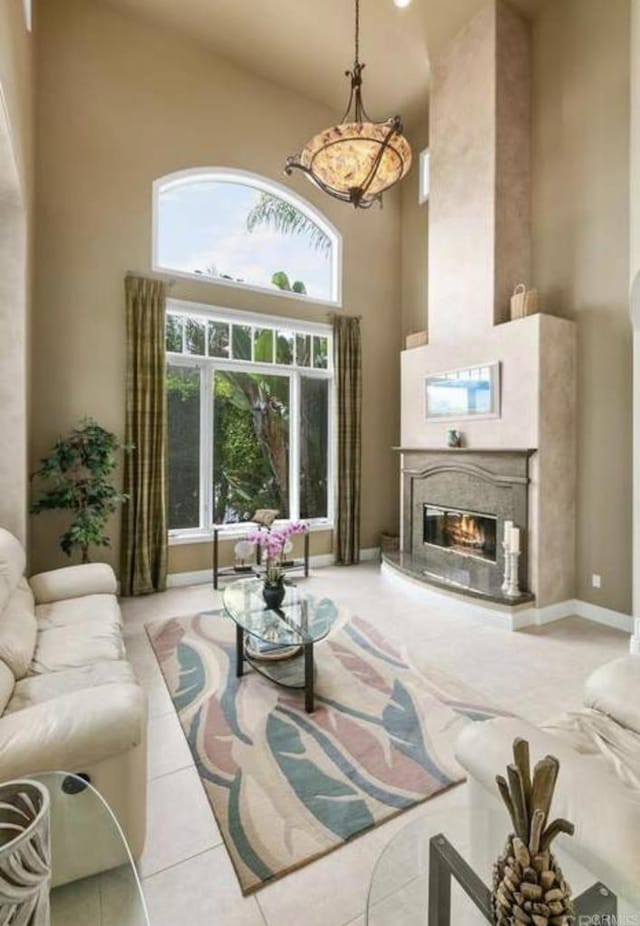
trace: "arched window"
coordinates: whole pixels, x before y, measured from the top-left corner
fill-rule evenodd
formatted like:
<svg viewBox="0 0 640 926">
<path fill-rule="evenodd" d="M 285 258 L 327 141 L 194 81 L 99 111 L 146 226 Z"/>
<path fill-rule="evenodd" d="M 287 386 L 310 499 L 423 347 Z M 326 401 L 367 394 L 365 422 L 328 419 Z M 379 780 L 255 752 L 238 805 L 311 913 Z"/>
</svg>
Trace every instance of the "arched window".
<svg viewBox="0 0 640 926">
<path fill-rule="evenodd" d="M 341 235 L 312 205 L 283 186 L 260 176 L 237 170 L 218 168 L 203 168 L 178 172 L 161 178 L 154 183 L 153 269 L 208 280 L 215 283 L 269 291 L 284 296 L 336 304 L 341 303 Z"/>
</svg>

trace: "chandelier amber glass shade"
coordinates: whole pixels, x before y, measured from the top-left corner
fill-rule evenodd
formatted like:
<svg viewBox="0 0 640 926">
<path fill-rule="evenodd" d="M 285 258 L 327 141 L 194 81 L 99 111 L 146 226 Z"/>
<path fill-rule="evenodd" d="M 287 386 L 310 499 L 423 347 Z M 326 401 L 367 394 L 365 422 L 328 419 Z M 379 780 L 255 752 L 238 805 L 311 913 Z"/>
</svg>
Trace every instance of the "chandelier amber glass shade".
<svg viewBox="0 0 640 926">
<path fill-rule="evenodd" d="M 403 178 L 411 167 L 412 156 L 410 145 L 401 133 L 400 125 L 395 120 L 382 123 L 364 122 L 344 123 L 327 129 L 313 137 L 306 145 L 297 160 L 289 159 L 288 168 L 299 167 L 327 193 L 361 207 L 365 207 L 379 200 L 381 194 Z"/>
</svg>

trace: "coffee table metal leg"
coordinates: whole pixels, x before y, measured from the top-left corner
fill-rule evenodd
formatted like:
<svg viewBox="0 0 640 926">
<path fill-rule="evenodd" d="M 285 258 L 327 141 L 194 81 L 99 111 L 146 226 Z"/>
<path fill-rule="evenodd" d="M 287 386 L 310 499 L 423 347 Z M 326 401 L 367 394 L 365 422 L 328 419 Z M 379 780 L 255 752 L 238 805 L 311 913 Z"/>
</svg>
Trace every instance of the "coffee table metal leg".
<svg viewBox="0 0 640 926">
<path fill-rule="evenodd" d="M 240 678 L 243 674 L 244 652 L 244 630 L 240 625 L 236 624 L 236 677 Z"/>
<path fill-rule="evenodd" d="M 314 713 L 314 670 L 313 647 L 313 643 L 308 643 L 304 645 L 304 669 L 305 691 L 305 709 L 307 713 Z"/>
</svg>

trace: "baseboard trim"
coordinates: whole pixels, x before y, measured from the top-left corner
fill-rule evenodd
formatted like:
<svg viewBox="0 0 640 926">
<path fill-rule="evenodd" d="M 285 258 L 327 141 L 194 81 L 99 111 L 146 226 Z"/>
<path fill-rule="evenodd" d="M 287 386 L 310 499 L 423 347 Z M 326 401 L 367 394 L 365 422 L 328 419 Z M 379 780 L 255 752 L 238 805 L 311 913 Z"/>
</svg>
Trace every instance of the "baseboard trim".
<svg viewBox="0 0 640 926">
<path fill-rule="evenodd" d="M 173 573 L 167 576 L 167 588 L 173 588 L 212 583 L 213 579 L 213 569 L 207 569 L 198 571 Z M 321 568 L 335 565 L 335 554 L 318 554 L 310 556 L 309 562 L 311 568 Z M 375 561 L 380 558 L 380 547 L 373 547 L 360 549 L 360 562 Z"/>
<path fill-rule="evenodd" d="M 632 634 L 634 630 L 634 620 L 631 615 L 613 610 L 584 601 L 580 600 L 575 600 L 574 604 L 576 609 L 574 613 L 583 618 Z"/>
</svg>

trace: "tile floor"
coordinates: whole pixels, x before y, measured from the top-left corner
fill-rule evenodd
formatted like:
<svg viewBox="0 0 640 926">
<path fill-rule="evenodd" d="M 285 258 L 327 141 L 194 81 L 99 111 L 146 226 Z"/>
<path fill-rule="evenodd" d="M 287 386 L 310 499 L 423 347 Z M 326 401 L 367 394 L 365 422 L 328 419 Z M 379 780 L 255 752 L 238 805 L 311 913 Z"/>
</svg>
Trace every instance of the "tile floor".
<svg viewBox="0 0 640 926">
<path fill-rule="evenodd" d="M 364 926 L 367 889 L 377 857 L 398 829 L 417 816 L 466 806 L 466 786 L 457 787 L 247 898 L 243 898 L 221 837 L 199 782 L 193 763 L 144 629 L 145 623 L 222 606 L 221 597 L 207 586 L 196 586 L 123 602 L 128 654 L 150 698 L 149 743 L 148 841 L 139 865 L 152 926 L 238 926 Z M 378 564 L 366 563 L 354 568 L 316 570 L 308 581 L 315 591 L 329 594 L 379 627 L 388 636 L 410 640 L 412 658 L 418 669 L 434 663 L 452 676 L 458 676 L 492 701 L 536 722 L 580 705 L 583 682 L 593 668 L 628 651 L 629 640 L 626 634 L 575 617 L 515 634 L 460 615 L 448 605 L 440 610 L 421 601 L 419 590 L 400 585 L 397 580 L 381 575 Z"/>
</svg>

